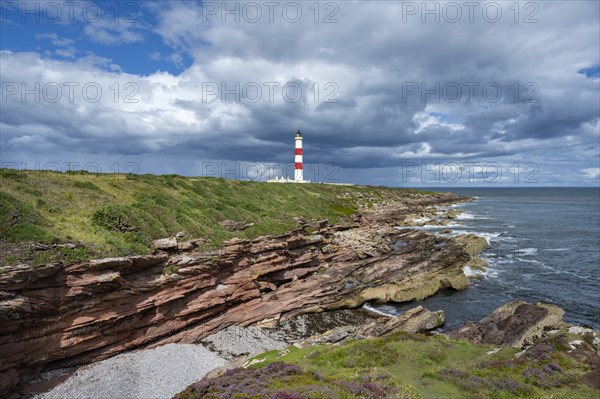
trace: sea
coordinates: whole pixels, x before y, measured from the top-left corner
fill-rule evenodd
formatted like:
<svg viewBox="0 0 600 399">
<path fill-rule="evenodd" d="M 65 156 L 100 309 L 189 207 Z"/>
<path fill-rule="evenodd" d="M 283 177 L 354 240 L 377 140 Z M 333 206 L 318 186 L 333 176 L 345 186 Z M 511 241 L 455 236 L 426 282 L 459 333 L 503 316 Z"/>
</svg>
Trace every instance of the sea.
<svg viewBox="0 0 600 399">
<path fill-rule="evenodd" d="M 532 303 L 540 301 L 557 305 L 565 310 L 564 320 L 570 323 L 588 326 L 600 331 L 600 188 L 446 188 L 434 190 L 449 192 L 463 196 L 472 196 L 477 199 L 473 202 L 458 204 L 446 208 L 462 209 L 464 213 L 444 227 L 427 225 L 419 228 L 440 234 L 444 229 L 451 229 L 450 235 L 472 233 L 485 237 L 491 246 L 482 255 L 491 264 L 488 270 L 463 291 L 444 290 L 425 300 L 399 304 L 365 305 L 368 309 L 388 314 L 396 315 L 416 305 L 422 305 L 432 311 L 441 309 L 445 311 L 446 323 L 442 330 L 449 331 L 458 328 L 467 320 L 477 321 L 488 315 L 501 304 L 517 299 Z"/>
</svg>

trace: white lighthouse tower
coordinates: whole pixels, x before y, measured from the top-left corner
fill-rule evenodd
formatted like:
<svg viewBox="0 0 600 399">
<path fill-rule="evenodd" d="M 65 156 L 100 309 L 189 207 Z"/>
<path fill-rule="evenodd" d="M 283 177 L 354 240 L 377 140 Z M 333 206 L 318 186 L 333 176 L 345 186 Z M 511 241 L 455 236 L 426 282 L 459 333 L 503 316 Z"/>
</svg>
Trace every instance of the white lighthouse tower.
<svg viewBox="0 0 600 399">
<path fill-rule="evenodd" d="M 303 173 L 303 165 L 302 144 L 302 140 L 303 140 L 301 132 L 298 130 L 295 136 L 295 175 L 294 180 L 297 182 L 304 182 Z"/>
</svg>

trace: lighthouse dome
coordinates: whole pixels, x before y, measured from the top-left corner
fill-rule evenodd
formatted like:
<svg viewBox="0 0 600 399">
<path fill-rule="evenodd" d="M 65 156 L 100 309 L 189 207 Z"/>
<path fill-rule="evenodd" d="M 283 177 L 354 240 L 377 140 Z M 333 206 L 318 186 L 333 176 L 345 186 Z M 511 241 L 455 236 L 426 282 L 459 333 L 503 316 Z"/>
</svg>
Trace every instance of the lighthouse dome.
<svg viewBox="0 0 600 399">
<path fill-rule="evenodd" d="M 298 130 L 296 133 L 296 137 L 298 138 L 299 136 L 301 139 L 302 135 L 301 132 Z"/>
</svg>

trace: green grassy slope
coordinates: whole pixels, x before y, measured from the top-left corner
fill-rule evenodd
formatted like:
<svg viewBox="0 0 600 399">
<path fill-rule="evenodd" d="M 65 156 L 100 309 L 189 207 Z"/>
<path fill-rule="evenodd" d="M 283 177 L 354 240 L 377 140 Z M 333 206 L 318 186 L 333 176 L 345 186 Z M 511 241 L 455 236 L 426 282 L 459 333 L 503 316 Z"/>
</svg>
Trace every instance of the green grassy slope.
<svg viewBox="0 0 600 399">
<path fill-rule="evenodd" d="M 191 385 L 175 398 L 184 399 L 217 398 L 225 392 L 234 392 L 239 399 L 268 398 L 338 399 L 379 398 L 430 399 L 511 399 L 515 398 L 574 399 L 597 399 L 600 391 L 582 383 L 593 366 L 570 349 L 569 342 L 581 337 L 557 334 L 536 345 L 520 356 L 514 356 L 520 351 L 509 346 L 499 350 L 489 345 L 477 345 L 462 341 L 451 341 L 440 335 L 431 337 L 400 333 L 383 338 L 350 341 L 339 346 L 319 346 L 302 349 L 291 347 L 284 351 L 271 351 L 252 358 L 261 362 L 251 367 L 260 371 L 241 370 L 232 372 L 227 376 Z M 300 367 L 296 372 L 287 365 Z M 280 370 L 290 370 L 284 374 Z"/>
<path fill-rule="evenodd" d="M 203 237 L 206 241 L 206 249 L 216 247 L 223 241 L 232 237 L 253 238 L 261 235 L 282 233 L 294 227 L 293 216 L 301 216 L 310 219 L 327 218 L 335 222 L 356 212 L 355 206 L 359 196 L 381 198 L 393 196 L 419 196 L 420 192 L 379 187 L 339 186 L 316 184 L 274 184 L 207 178 L 191 178 L 174 175 L 140 175 L 38 172 L 3 169 L 0 173 L 0 242 L 3 246 L 1 266 L 23 261 L 33 266 L 52 261 L 73 261 L 93 256 L 117 256 L 129 254 L 144 254 L 150 251 L 151 240 L 171 236 L 179 231 L 185 231 L 188 237 Z M 23 242 L 86 242 L 86 247 L 73 250 L 61 248 L 48 251 L 26 251 Z M 252 228 L 239 232 L 231 232 L 219 226 L 218 222 L 226 219 L 256 223 Z"/>
</svg>

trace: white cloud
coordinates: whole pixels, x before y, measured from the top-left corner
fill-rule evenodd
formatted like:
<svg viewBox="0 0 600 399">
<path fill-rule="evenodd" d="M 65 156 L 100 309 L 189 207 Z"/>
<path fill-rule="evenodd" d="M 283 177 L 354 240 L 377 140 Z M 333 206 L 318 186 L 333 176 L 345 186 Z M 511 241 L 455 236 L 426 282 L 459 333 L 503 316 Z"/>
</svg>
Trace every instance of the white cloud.
<svg viewBox="0 0 600 399">
<path fill-rule="evenodd" d="M 147 56 L 152 60 L 157 61 L 161 59 L 162 57 L 162 56 L 159 52 L 155 51 L 153 52 L 152 52 Z"/>
<path fill-rule="evenodd" d="M 61 49 L 57 49 L 55 52 L 57 55 L 66 58 L 75 58 L 76 54 L 76 49 L 73 47 L 66 47 L 68 48 Z"/>
<path fill-rule="evenodd" d="M 449 129 L 449 131 L 454 132 L 461 131 L 465 129 L 465 125 L 457 123 L 452 123 L 442 122 L 440 117 L 438 117 L 426 112 L 419 112 L 414 115 L 413 120 L 418 126 L 415 132 L 416 134 L 420 133 L 429 127 L 432 126 L 444 127 Z"/>
<path fill-rule="evenodd" d="M 55 33 L 39 33 L 35 35 L 35 38 L 39 40 L 42 39 L 49 39 L 53 45 L 61 47 L 71 46 L 76 42 L 72 39 L 60 37 Z"/>
<path fill-rule="evenodd" d="M 144 36 L 140 29 L 134 24 L 128 24 L 111 20 L 101 20 L 87 24 L 84 29 L 84 32 L 88 37 L 92 41 L 106 45 L 129 44 L 144 41 Z"/>
<path fill-rule="evenodd" d="M 585 168 L 587 169 L 582 169 L 581 171 L 586 178 L 591 179 L 598 179 L 600 176 L 600 168 Z"/>
<path fill-rule="evenodd" d="M 183 65 L 184 59 L 182 55 L 178 53 L 173 53 L 167 57 L 168 61 L 172 63 L 176 66 L 178 67 L 182 67 Z"/>
</svg>

